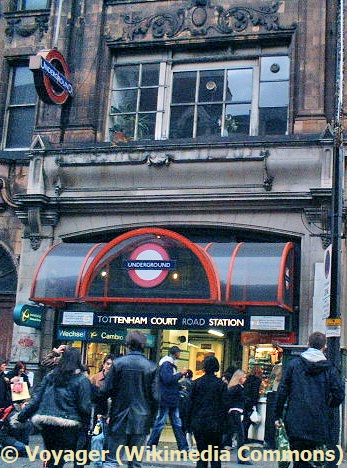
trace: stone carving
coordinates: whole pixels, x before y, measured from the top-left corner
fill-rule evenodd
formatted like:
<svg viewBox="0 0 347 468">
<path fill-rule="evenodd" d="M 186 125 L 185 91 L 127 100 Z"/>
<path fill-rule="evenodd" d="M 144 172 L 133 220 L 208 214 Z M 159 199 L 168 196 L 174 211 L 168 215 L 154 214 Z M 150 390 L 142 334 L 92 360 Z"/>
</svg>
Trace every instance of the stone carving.
<svg viewBox="0 0 347 468">
<path fill-rule="evenodd" d="M 271 31 L 295 29 L 295 24 L 288 27 L 280 26 L 278 12 L 280 1 L 267 6 L 254 7 L 244 6 L 236 6 L 226 9 L 221 6 L 215 6 L 211 5 L 211 0 L 195 0 L 190 7 L 176 10 L 176 12 L 163 12 L 145 17 L 135 14 L 127 15 L 123 15 L 123 22 L 128 26 L 124 27 L 122 36 L 114 40 L 128 42 L 142 39 L 151 33 L 153 39 L 163 39 L 176 37 L 184 32 L 188 31 L 191 36 L 206 36 L 211 30 L 223 35 L 229 35 L 242 32 L 248 28 L 257 26 L 267 31 Z M 109 40 L 113 39 L 109 36 Z"/>
<path fill-rule="evenodd" d="M 7 23 L 8 25 L 5 31 L 6 36 L 9 37 L 10 41 L 12 40 L 15 34 L 16 34 L 22 37 L 28 37 L 32 35 L 37 31 L 39 32 L 39 39 L 42 40 L 44 33 L 48 32 L 48 28 L 49 14 L 42 14 L 34 18 L 34 22 L 29 23 L 25 24 L 24 19 L 17 16 L 15 17 L 7 17 Z"/>
</svg>

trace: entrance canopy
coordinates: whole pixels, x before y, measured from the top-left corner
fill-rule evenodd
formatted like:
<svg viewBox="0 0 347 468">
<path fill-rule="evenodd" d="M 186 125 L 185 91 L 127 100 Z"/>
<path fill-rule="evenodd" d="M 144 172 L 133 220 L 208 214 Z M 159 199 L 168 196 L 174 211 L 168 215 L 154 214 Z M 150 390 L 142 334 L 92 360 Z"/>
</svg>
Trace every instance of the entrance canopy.
<svg viewBox="0 0 347 468">
<path fill-rule="evenodd" d="M 222 304 L 243 309 L 250 306 L 274 306 L 293 311 L 294 244 L 290 243 L 224 243 L 212 242 L 206 245 L 199 245 L 172 231 L 158 228 L 143 228 L 126 233 L 105 244 L 73 244 L 63 243 L 54 246 L 45 253 L 36 271 L 32 287 L 31 299 L 36 302 L 62 307 L 68 302 L 91 303 L 106 306 L 110 303 L 145 303 Z"/>
</svg>

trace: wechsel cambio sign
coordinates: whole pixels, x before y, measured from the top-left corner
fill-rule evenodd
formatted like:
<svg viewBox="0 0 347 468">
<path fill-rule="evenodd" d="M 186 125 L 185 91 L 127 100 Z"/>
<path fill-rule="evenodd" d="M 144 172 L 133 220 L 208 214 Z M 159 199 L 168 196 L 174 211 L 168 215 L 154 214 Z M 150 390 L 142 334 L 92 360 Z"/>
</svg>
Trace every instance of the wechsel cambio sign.
<svg viewBox="0 0 347 468">
<path fill-rule="evenodd" d="M 29 66 L 34 75 L 34 81 L 36 90 L 41 100 L 48 104 L 62 105 L 66 102 L 69 96 L 73 97 L 73 87 L 69 79 L 69 69 L 65 60 L 61 53 L 54 49 L 43 49 L 35 56 L 31 56 Z"/>
</svg>

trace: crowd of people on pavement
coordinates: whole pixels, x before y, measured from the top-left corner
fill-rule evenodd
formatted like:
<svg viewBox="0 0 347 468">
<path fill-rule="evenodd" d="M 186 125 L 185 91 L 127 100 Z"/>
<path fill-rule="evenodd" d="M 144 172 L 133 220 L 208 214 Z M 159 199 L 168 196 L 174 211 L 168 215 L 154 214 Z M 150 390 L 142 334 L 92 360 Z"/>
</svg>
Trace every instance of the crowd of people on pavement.
<svg viewBox="0 0 347 468">
<path fill-rule="evenodd" d="M 24 455 L 32 425 L 40 429 L 46 450 L 50 451 L 90 449 L 94 441 L 98 441 L 97 447 L 107 449 L 107 457 L 95 465 L 111 468 L 118 466 L 119 459 L 128 462 L 125 447 L 152 450 L 158 446 L 162 432 L 169 417 L 179 451 L 188 453 L 192 448 L 192 434 L 195 440 L 197 450 L 200 454 L 210 446 L 214 447 L 214 458 L 208 461 L 202 458 L 197 461 L 197 468 L 206 468 L 210 462 L 211 468 L 221 468 L 221 462 L 218 453 L 233 446 L 235 435 L 238 449 L 248 441 L 248 430 L 252 423 L 251 416 L 257 405 L 262 377 L 261 368 L 254 368 L 248 375 L 241 369 L 231 367 L 219 378 L 220 364 L 214 355 L 206 355 L 203 364 L 204 375 L 194 380 L 192 370 L 184 368 L 178 372 L 177 362 L 181 354 L 181 349 L 175 345 L 170 348 L 167 356 L 161 359 L 158 366 L 144 355 L 146 336 L 138 331 L 130 331 L 126 338 L 126 355 L 115 358 L 111 355 L 106 356 L 98 373 L 90 378 L 78 349 L 63 345 L 52 350 L 43 362 L 46 371 L 41 383 L 34 391 L 29 401 L 20 402 L 16 409 L 12 403 L 11 386 L 25 380 L 25 363 L 19 362 L 12 371 L 7 372 L 7 360 L 1 359 L 0 364 L 0 406 L 1 410 L 0 444 L 16 446 L 20 454 Z M 308 349 L 297 358 L 289 362 L 278 386 L 275 414 L 277 428 L 285 423 L 291 448 L 301 450 L 313 450 L 317 447 L 332 442 L 329 431 L 330 412 L 341 404 L 344 398 L 344 386 L 338 370 L 325 356 L 326 336 L 319 332 L 315 332 L 309 336 Z M 47 463 L 47 467 L 64 466 L 64 457 L 57 463 L 53 457 Z M 129 468 L 141 468 L 141 461 L 135 459 L 128 463 Z M 306 461 L 294 461 L 294 468 L 305 468 L 309 466 Z M 15 422 L 10 423 L 10 416 L 4 413 L 7 408 L 12 408 L 10 413 L 15 413 Z M 252 464 L 251 462 L 237 456 L 238 464 Z"/>
</svg>

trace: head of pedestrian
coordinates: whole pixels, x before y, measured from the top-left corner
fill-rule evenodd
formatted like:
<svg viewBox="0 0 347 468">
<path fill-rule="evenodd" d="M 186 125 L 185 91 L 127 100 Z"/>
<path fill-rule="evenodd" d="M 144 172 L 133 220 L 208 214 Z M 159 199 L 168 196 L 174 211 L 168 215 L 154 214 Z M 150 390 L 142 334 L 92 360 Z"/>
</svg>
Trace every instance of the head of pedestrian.
<svg viewBox="0 0 347 468">
<path fill-rule="evenodd" d="M 142 333 L 138 331 L 132 331 L 127 334 L 125 342 L 128 351 L 136 351 L 143 352 L 145 348 L 146 344 L 146 336 Z"/>
<path fill-rule="evenodd" d="M 8 363 L 8 360 L 2 357 L 0 357 L 0 374 L 6 371 Z"/>
<path fill-rule="evenodd" d="M 219 363 L 216 357 L 212 355 L 209 355 L 204 359 L 203 364 L 203 369 L 206 374 L 213 374 L 219 371 L 220 368 Z"/>
<path fill-rule="evenodd" d="M 313 348 L 318 350 L 323 351 L 326 345 L 326 336 L 324 333 L 316 331 L 312 333 L 309 337 L 308 342 L 308 347 Z"/>
<path fill-rule="evenodd" d="M 178 346 L 172 346 L 169 350 L 169 355 L 170 355 L 175 359 L 179 359 L 180 355 L 182 351 Z"/>
<path fill-rule="evenodd" d="M 102 370 L 103 371 L 105 375 L 106 374 L 108 373 L 112 365 L 113 360 L 113 356 L 112 355 L 108 355 L 106 356 L 105 357 L 103 361 Z"/>
</svg>

